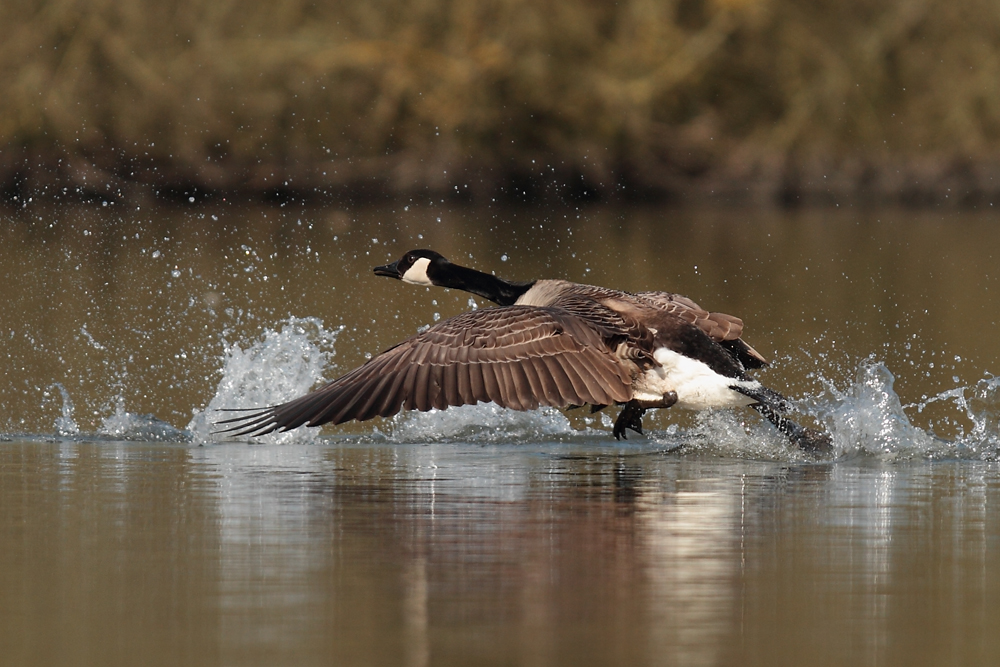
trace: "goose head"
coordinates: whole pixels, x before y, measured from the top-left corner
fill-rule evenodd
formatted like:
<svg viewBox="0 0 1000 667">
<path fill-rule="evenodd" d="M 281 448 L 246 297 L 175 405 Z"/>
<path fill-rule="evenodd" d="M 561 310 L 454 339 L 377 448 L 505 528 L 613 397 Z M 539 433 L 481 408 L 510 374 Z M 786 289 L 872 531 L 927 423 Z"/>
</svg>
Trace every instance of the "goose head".
<svg viewBox="0 0 1000 667">
<path fill-rule="evenodd" d="M 446 278 L 452 266 L 450 262 L 440 254 L 431 250 L 421 249 L 408 251 L 399 260 L 387 265 L 374 267 L 373 271 L 376 275 L 394 278 L 411 284 L 428 286 L 432 285 L 445 286 L 450 286 Z"/>
<path fill-rule="evenodd" d="M 377 275 L 390 277 L 412 284 L 424 286 L 436 286 L 461 290 L 481 296 L 501 306 L 513 305 L 535 282 L 510 282 L 482 272 L 453 263 L 435 251 L 423 249 L 409 251 L 398 260 L 388 265 L 375 267 L 373 272 Z"/>
</svg>

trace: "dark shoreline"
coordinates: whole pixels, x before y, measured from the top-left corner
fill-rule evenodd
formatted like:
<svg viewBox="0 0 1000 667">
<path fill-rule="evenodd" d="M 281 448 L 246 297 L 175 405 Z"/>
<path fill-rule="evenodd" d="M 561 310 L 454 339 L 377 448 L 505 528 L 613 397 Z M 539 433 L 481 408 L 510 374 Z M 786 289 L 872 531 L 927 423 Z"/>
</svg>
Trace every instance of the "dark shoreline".
<svg viewBox="0 0 1000 667">
<path fill-rule="evenodd" d="M 219 199 L 304 203 L 343 202 L 356 203 L 434 199 L 473 203 L 631 203 L 747 205 L 771 207 L 860 205 L 979 208 L 1000 204 L 1000 160 L 953 157 L 849 157 L 840 159 L 777 157 L 758 157 L 705 164 L 677 159 L 655 162 L 568 166 L 565 160 L 541 157 L 501 163 L 403 155 L 372 158 L 347 158 L 328 161 L 261 161 L 251 164 L 228 161 L 208 162 L 194 166 L 106 156 L 96 159 L 6 149 L 0 152 L 0 203 L 17 208 L 28 201 L 69 202 L 91 201 L 128 202 L 154 199 L 190 203 Z"/>
</svg>

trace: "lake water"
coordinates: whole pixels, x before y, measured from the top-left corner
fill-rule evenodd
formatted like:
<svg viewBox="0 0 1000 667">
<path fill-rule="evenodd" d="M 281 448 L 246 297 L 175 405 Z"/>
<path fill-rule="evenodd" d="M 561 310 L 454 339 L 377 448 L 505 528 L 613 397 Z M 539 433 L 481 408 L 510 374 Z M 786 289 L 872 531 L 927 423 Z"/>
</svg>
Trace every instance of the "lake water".
<svg viewBox="0 0 1000 667">
<path fill-rule="evenodd" d="M 980 665 L 1000 661 L 1000 400 L 996 258 L 1000 229 L 992 212 L 877 210 L 765 211 L 644 208 L 472 209 L 431 203 L 359 208 L 256 207 L 216 202 L 192 208 L 137 205 L 32 207 L 2 215 L 0 263 L 7 295 L 0 322 L 5 354 L 0 417 L 0 656 L 11 665 L 613 664 L 690 665 Z M 776 363 L 758 375 L 766 384 L 795 398 L 805 420 L 832 433 L 836 451 L 818 459 L 793 450 L 751 411 L 696 414 L 668 411 L 646 417 L 647 436 L 615 443 L 608 416 L 550 410 L 520 414 L 479 406 L 237 442 L 213 434 L 214 408 L 272 404 L 345 372 L 426 324 L 476 306 L 468 294 L 418 288 L 373 276 L 371 269 L 414 247 L 431 247 L 458 261 L 510 278 L 559 277 L 634 290 L 661 289 L 688 294 L 704 306 L 744 317 L 746 340 Z"/>
</svg>

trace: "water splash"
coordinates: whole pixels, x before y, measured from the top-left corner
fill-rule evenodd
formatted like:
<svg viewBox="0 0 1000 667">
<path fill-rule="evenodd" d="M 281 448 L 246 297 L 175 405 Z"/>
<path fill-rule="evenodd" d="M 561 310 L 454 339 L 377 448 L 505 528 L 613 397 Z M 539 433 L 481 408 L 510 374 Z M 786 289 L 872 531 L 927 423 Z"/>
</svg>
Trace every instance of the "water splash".
<svg viewBox="0 0 1000 667">
<path fill-rule="evenodd" d="M 168 423 L 151 415 L 140 415 L 126 411 L 121 403 L 116 405 L 115 412 L 104 419 L 97 432 L 98 435 L 116 440 L 146 442 L 186 442 L 190 440 L 190 434 L 174 427 Z"/>
<path fill-rule="evenodd" d="M 803 423 L 813 423 L 833 436 L 833 457 L 870 456 L 884 460 L 909 459 L 1000 459 L 1000 378 L 989 376 L 968 387 L 957 387 L 910 405 L 904 405 L 895 390 L 895 376 L 884 363 L 871 357 L 857 363 L 853 379 L 838 384 L 818 376 L 825 389 L 818 396 L 806 396 L 796 402 L 795 411 L 804 416 Z M 652 432 L 649 437 L 664 446 L 714 455 L 756 459 L 796 461 L 812 458 L 798 450 L 766 422 L 745 411 L 710 411 L 695 415 L 695 425 L 688 429 L 671 428 L 666 432 Z M 958 432 L 954 437 L 946 438 L 936 435 L 934 421 L 922 426 L 913 422 L 929 405 L 940 402 L 952 403 L 957 409 L 942 420 Z M 967 428 L 955 428 L 956 418 L 963 418 L 972 425 Z"/>
<path fill-rule="evenodd" d="M 825 393 L 817 398 L 800 402 L 802 409 L 824 423 L 833 436 L 836 450 L 840 455 L 869 454 L 885 459 L 902 458 L 996 458 L 1000 452 L 1000 381 L 990 375 L 971 387 L 957 387 L 905 407 L 894 389 L 895 377 L 884 363 L 870 357 L 859 364 L 854 383 L 842 391 L 827 381 Z M 960 428 L 952 440 L 935 435 L 933 421 L 925 428 L 914 424 L 907 410 L 919 415 L 930 405 L 941 401 L 954 403 L 961 415 L 971 423 L 971 429 Z M 954 423 L 954 415 L 946 418 L 947 422 Z"/>
<path fill-rule="evenodd" d="M 981 458 L 995 458 L 1000 450 L 1000 378 L 990 376 L 979 381 L 967 399 L 963 393 L 962 404 L 974 425 L 966 440 L 966 446 Z"/>
<path fill-rule="evenodd" d="M 80 430 L 78 425 L 74 418 L 74 406 L 69 393 L 61 383 L 56 383 L 52 386 L 60 392 L 62 403 L 60 415 L 55 419 L 54 428 L 56 435 L 63 436 L 72 436 L 78 434 Z"/>
<path fill-rule="evenodd" d="M 694 414 L 694 426 L 685 430 L 673 424 L 664 431 L 651 431 L 647 436 L 665 450 L 755 460 L 786 461 L 806 461 L 812 457 L 796 447 L 767 422 L 744 410 L 711 410 Z"/>
<path fill-rule="evenodd" d="M 223 418 L 218 409 L 265 407 L 283 402 L 307 392 L 323 378 L 323 373 L 334 353 L 333 346 L 342 327 L 334 331 L 325 329 L 321 320 L 314 318 L 299 318 L 291 317 L 276 330 L 268 329 L 245 350 L 237 344 L 228 345 L 224 355 L 223 376 L 212 399 L 204 410 L 196 411 L 187 427 L 195 443 L 202 444 L 234 439 L 215 433 L 219 430 L 213 423 Z M 315 441 L 319 433 L 319 429 L 301 428 L 283 433 L 276 433 L 254 438 L 254 442 L 277 443 L 302 443 Z"/>
<path fill-rule="evenodd" d="M 398 413 L 391 421 L 392 426 L 389 440 L 397 442 L 417 442 L 457 440 L 488 443 L 548 440 L 562 436 L 570 436 L 577 433 L 563 413 L 553 408 L 546 408 L 525 412 L 510 410 L 491 403 L 478 404 L 425 412 Z"/>
<path fill-rule="evenodd" d="M 826 394 L 813 403 L 810 411 L 826 424 L 833 437 L 836 450 L 843 454 L 866 453 L 885 458 L 941 455 L 947 452 L 951 444 L 914 425 L 905 411 L 899 396 L 894 389 L 895 377 L 884 363 L 868 358 L 859 365 L 854 383 L 843 392 L 828 382 Z"/>
<path fill-rule="evenodd" d="M 928 405 L 941 401 L 952 402 L 972 426 L 967 429 L 961 429 L 959 436 L 955 441 L 956 454 L 964 458 L 974 458 L 986 460 L 994 460 L 1000 457 L 1000 378 L 991 375 L 979 380 L 973 387 L 961 387 L 946 391 L 928 399 L 917 406 L 918 412 L 922 412 Z"/>
</svg>

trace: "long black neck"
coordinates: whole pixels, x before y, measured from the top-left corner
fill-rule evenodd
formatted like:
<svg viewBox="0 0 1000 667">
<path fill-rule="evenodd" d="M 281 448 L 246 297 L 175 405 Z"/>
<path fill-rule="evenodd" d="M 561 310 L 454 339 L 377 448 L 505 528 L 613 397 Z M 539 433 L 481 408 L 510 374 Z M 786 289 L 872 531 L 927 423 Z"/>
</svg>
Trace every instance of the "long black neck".
<svg viewBox="0 0 1000 667">
<path fill-rule="evenodd" d="M 441 286 L 463 290 L 480 296 L 502 306 L 513 305 L 517 299 L 531 288 L 535 281 L 525 282 L 510 282 L 489 274 L 455 264 L 450 264 L 447 271 L 433 277 L 434 283 Z"/>
</svg>

